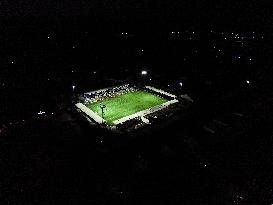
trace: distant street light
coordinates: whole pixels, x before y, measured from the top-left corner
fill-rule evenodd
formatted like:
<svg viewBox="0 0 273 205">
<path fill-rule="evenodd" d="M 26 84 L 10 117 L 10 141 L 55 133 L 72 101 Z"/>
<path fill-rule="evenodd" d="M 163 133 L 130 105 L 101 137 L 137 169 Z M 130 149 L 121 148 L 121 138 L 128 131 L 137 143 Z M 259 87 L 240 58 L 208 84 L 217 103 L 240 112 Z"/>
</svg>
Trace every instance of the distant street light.
<svg viewBox="0 0 273 205">
<path fill-rule="evenodd" d="M 246 83 L 249 84 L 251 82 L 248 80 L 246 80 Z"/>
<path fill-rule="evenodd" d="M 72 87 L 73 93 L 73 97 L 75 97 L 75 90 L 76 86 L 74 84 Z"/>
</svg>

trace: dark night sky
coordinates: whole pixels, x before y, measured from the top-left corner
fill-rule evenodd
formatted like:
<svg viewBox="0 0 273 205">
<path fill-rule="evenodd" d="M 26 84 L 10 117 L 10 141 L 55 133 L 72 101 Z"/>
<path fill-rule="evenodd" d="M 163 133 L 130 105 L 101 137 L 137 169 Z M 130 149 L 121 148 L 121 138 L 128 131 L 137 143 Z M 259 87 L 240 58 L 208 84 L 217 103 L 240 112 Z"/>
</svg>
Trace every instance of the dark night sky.
<svg viewBox="0 0 273 205">
<path fill-rule="evenodd" d="M 97 0 L 89 1 L 85 0 L 77 1 L 65 0 L 61 1 L 51 0 L 30 0 L 12 1 L 4 0 L 0 2 L 0 15 L 3 17 L 50 17 L 54 18 L 79 16 L 82 17 L 90 17 L 94 18 L 98 21 L 105 19 L 112 21 L 122 22 L 133 21 L 153 21 L 165 23 L 170 23 L 172 22 L 198 25 L 199 24 L 216 25 L 224 28 L 231 27 L 268 27 L 273 23 L 272 14 L 272 5 L 271 1 L 259 1 L 255 0 L 243 1 L 229 1 L 219 0 L 221 1 L 189 0 L 180 1 L 174 0 L 130 0 L 124 1 L 102 0 Z"/>
</svg>

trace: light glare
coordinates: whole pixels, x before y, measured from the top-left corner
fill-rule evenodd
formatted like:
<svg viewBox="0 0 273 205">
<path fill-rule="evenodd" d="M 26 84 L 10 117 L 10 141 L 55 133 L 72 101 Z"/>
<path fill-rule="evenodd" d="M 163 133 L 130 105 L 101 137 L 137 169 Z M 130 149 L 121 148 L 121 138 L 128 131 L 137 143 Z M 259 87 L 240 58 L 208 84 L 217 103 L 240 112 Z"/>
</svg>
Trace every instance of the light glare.
<svg viewBox="0 0 273 205">
<path fill-rule="evenodd" d="M 143 75 L 147 75 L 147 71 L 145 70 L 144 70 L 140 73 Z"/>
</svg>

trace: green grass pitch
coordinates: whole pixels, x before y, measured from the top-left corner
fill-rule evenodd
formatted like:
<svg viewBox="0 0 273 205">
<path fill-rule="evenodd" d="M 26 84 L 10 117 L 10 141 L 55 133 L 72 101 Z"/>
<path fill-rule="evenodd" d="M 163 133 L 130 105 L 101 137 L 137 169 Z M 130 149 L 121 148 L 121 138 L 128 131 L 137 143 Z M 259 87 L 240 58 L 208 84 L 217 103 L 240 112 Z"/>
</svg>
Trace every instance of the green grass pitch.
<svg viewBox="0 0 273 205">
<path fill-rule="evenodd" d="M 169 101 L 165 99 L 154 95 L 144 91 L 136 91 L 134 92 L 133 92 L 109 98 L 104 99 L 104 100 L 89 104 L 86 104 L 87 107 L 98 114 L 100 116 L 101 116 L 101 112 L 100 103 L 101 103 L 107 106 L 104 110 L 104 119 L 106 120 L 107 124 L 113 124 L 113 120 L 114 121 L 123 117 L 131 115 L 135 113 L 164 103 Z"/>
</svg>

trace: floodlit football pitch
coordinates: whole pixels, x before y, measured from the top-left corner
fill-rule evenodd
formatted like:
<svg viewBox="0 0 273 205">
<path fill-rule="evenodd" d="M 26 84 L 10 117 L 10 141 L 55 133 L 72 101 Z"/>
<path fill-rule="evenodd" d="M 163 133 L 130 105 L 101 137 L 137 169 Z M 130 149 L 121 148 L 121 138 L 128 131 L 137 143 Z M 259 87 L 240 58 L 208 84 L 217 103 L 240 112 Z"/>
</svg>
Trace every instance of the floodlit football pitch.
<svg viewBox="0 0 273 205">
<path fill-rule="evenodd" d="M 111 125 L 114 121 L 133 114 L 153 107 L 167 102 L 168 100 L 165 99 L 144 91 L 137 91 L 129 93 L 128 93 L 117 96 L 112 97 L 110 98 L 106 98 L 101 101 L 98 101 L 94 103 L 86 104 L 85 105 L 94 112 L 98 114 L 101 118 L 102 116 L 102 111 L 100 107 L 100 103 L 103 105 L 105 105 L 103 117 L 107 124 Z"/>
</svg>

